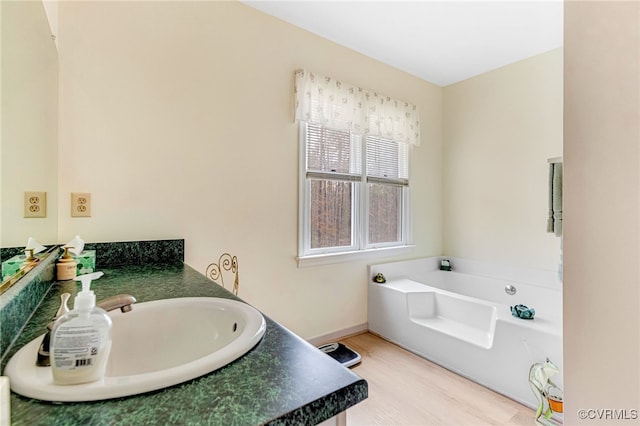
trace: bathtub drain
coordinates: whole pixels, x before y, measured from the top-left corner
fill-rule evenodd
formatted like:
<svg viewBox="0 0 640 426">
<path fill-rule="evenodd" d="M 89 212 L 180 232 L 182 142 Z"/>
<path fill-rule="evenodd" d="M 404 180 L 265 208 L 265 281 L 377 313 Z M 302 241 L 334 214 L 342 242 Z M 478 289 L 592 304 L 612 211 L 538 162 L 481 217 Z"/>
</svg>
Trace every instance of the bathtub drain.
<svg viewBox="0 0 640 426">
<path fill-rule="evenodd" d="M 512 285 L 509 285 L 505 286 L 505 292 L 509 295 L 515 295 L 517 291 L 516 287 Z"/>
</svg>

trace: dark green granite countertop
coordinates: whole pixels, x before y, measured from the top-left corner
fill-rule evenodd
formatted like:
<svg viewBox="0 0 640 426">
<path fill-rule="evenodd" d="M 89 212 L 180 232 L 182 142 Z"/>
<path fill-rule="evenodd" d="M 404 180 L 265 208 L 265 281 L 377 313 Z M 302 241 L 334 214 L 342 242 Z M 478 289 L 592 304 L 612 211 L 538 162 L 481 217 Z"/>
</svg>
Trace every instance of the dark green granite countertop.
<svg viewBox="0 0 640 426">
<path fill-rule="evenodd" d="M 29 399 L 12 393 L 11 398 L 12 425 L 154 425 L 158 424 L 195 425 L 316 424 L 334 416 L 367 398 L 367 382 L 286 329 L 265 316 L 267 323 L 266 335 L 249 353 L 223 368 L 196 379 L 162 390 L 130 397 L 94 402 L 56 404 Z M 177 263 L 172 265 L 125 266 L 101 269 L 106 274 L 91 286 L 98 300 L 120 293 L 131 293 L 140 302 L 169 298 L 201 296 L 237 298 L 190 267 Z M 58 308 L 61 293 L 70 292 L 74 296 L 78 285 L 74 282 L 55 282 L 49 293 L 26 325 L 6 359 L 31 340 L 44 332 L 44 327 Z"/>
</svg>

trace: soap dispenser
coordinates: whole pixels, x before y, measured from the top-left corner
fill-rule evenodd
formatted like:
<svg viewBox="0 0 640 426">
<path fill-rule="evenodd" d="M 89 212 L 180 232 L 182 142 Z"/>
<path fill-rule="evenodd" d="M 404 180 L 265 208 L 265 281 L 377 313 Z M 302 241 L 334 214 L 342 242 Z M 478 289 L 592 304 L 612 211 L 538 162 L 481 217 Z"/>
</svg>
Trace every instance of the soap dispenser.
<svg viewBox="0 0 640 426">
<path fill-rule="evenodd" d="M 112 322 L 106 311 L 96 306 L 94 291 L 90 290 L 91 281 L 102 276 L 102 272 L 94 273 L 79 276 L 73 279 L 82 282 L 82 290 L 75 296 L 73 310 L 65 314 L 54 323 L 51 335 L 50 353 L 51 367 L 54 383 L 62 385 L 86 383 L 100 380 L 104 375 L 111 346 L 111 330 Z"/>
<path fill-rule="evenodd" d="M 70 280 L 75 278 L 77 274 L 77 265 L 73 257 L 69 254 L 68 250 L 74 247 L 66 246 L 64 248 L 64 254 L 61 256 L 56 265 L 57 276 L 57 280 L 61 281 L 66 280 Z"/>
</svg>

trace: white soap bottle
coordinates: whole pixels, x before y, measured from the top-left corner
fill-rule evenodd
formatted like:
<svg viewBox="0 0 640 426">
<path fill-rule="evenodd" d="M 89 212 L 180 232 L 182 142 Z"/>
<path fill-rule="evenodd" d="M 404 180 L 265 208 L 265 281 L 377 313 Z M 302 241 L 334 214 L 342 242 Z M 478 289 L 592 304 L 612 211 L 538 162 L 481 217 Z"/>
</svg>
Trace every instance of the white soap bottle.
<svg viewBox="0 0 640 426">
<path fill-rule="evenodd" d="M 77 294 L 74 300 L 73 310 L 67 313 L 55 322 L 51 333 L 50 356 L 54 383 L 62 385 L 86 383 L 100 380 L 104 375 L 111 346 L 111 330 L 112 322 L 105 310 L 95 306 L 95 294 L 90 289 L 91 280 L 103 276 L 102 271 L 91 274 L 82 275 L 73 279 L 82 282 L 82 291 Z"/>
</svg>

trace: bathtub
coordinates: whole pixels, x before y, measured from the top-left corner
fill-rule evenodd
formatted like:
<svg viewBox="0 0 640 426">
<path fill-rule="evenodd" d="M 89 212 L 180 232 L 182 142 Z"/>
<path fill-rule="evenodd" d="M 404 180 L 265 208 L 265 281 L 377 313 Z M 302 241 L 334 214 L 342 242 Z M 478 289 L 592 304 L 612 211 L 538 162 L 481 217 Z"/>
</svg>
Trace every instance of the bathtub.
<svg viewBox="0 0 640 426">
<path fill-rule="evenodd" d="M 373 265 L 369 266 L 368 311 L 368 326 L 370 331 L 433 362 L 532 408 L 537 406 L 537 401 L 529 386 L 528 378 L 530 365 L 544 362 L 547 357 L 556 364 L 562 374 L 562 297 L 561 284 L 552 272 L 519 270 L 499 267 L 492 271 L 489 266 L 459 259 L 452 259 L 454 271 L 438 271 L 439 258 L 427 258 L 403 262 Z M 517 319 L 511 315 L 510 305 L 523 304 L 536 309 L 534 320 Z M 383 284 L 374 283 L 371 277 L 382 272 L 388 281 Z M 562 378 L 560 373 L 551 379 L 562 388 Z M 504 290 L 509 285 L 517 291 L 512 296 Z"/>
</svg>

